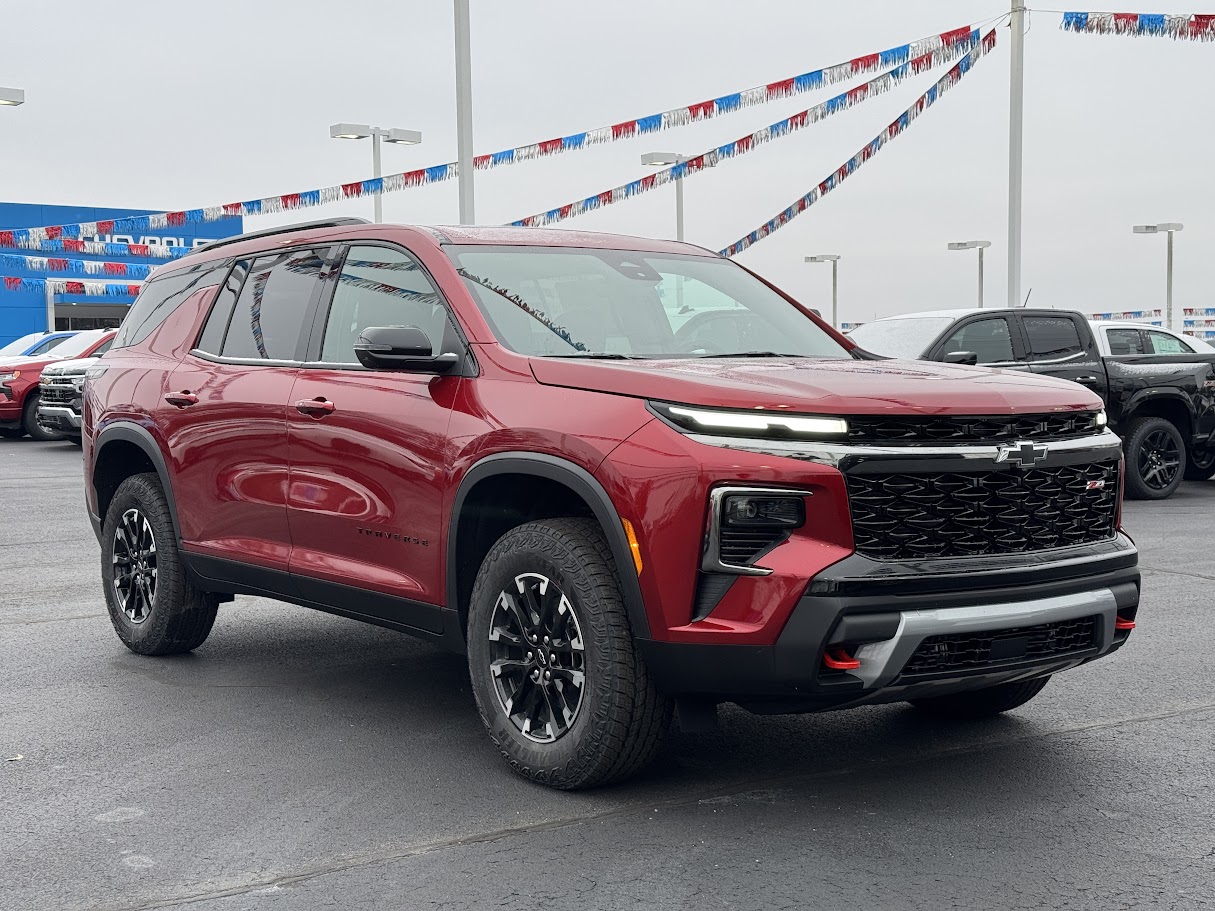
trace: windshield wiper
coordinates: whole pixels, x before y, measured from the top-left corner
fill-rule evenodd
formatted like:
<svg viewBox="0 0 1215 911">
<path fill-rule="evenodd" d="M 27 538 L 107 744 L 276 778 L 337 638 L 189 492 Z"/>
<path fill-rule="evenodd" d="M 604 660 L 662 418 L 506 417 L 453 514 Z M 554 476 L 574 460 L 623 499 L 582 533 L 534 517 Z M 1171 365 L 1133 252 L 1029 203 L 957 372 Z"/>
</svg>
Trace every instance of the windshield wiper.
<svg viewBox="0 0 1215 911">
<path fill-rule="evenodd" d="M 563 354 L 541 355 L 545 357 L 556 358 L 599 359 L 632 360 L 642 360 L 647 358 L 617 353 L 595 352 L 577 352 L 579 353 Z"/>
<path fill-rule="evenodd" d="M 697 355 L 697 359 L 722 358 L 750 358 L 769 357 L 792 358 L 800 358 L 807 357 L 807 355 L 791 354 L 785 354 L 769 351 L 746 351 L 744 352 L 703 354 L 705 355 Z"/>
</svg>

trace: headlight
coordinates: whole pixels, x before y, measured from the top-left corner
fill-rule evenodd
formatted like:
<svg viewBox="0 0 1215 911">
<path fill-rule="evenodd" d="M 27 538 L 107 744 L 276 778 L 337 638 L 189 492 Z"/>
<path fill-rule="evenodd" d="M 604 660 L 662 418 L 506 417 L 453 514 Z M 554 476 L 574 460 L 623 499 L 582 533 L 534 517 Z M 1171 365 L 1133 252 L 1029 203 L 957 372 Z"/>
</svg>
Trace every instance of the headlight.
<svg viewBox="0 0 1215 911">
<path fill-rule="evenodd" d="M 737 436 L 789 438 L 837 438 L 846 436 L 848 431 L 847 420 L 838 417 L 783 413 L 757 409 L 746 411 L 715 409 L 651 402 L 651 409 L 681 429 L 690 432 Z"/>
<path fill-rule="evenodd" d="M 0 373 L 0 383 L 7 383 L 19 377 L 20 375 L 20 371 L 13 371 L 15 372 Z"/>
<path fill-rule="evenodd" d="M 81 374 L 81 375 L 70 377 L 70 381 L 75 389 L 78 391 L 82 390 L 85 384 L 87 378 L 86 375 Z"/>
<path fill-rule="evenodd" d="M 1108 424 L 1108 418 L 1107 413 L 1103 409 L 1095 414 L 1095 425 L 1099 428 L 1106 427 Z"/>
</svg>

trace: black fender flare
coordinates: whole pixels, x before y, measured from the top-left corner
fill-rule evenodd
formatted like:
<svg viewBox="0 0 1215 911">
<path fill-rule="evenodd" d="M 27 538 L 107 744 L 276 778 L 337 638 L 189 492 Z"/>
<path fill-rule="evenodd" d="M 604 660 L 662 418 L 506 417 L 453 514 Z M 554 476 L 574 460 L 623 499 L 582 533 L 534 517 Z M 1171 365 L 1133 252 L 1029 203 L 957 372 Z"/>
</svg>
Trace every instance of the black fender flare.
<svg viewBox="0 0 1215 911">
<path fill-rule="evenodd" d="M 153 435 L 145 427 L 130 421 L 122 421 L 109 424 L 97 435 L 93 447 L 93 470 L 90 474 L 96 489 L 96 468 L 98 459 L 107 444 L 118 441 L 133 443 L 149 458 L 156 470 L 170 508 L 170 513 L 177 542 L 181 543 L 181 532 L 178 520 L 178 511 L 167 463 L 160 445 Z M 103 523 L 105 516 L 96 517 Z M 100 536 L 100 525 L 96 530 Z"/>
<path fill-rule="evenodd" d="M 1120 425 L 1124 425 L 1137 418 L 1136 411 L 1146 404 L 1162 401 L 1179 402 L 1188 415 L 1191 423 L 1189 437 L 1183 441 L 1188 445 L 1192 442 L 1198 425 L 1197 413 L 1193 400 L 1177 387 L 1159 387 L 1139 390 L 1131 396 L 1123 408 Z M 1178 431 L 1183 431 L 1179 426 Z"/>
<path fill-rule="evenodd" d="M 635 639 L 650 639 L 650 627 L 637 574 L 630 571 L 634 565 L 632 554 L 619 514 L 603 486 L 586 470 L 570 461 L 546 454 L 523 452 L 503 452 L 487 456 L 474 464 L 464 475 L 457 490 L 448 522 L 446 565 L 447 609 L 458 616 L 458 579 L 459 521 L 465 498 L 477 483 L 492 476 L 504 474 L 520 474 L 533 475 L 564 484 L 581 497 L 588 505 L 604 532 L 619 570 L 623 598 Z"/>
</svg>

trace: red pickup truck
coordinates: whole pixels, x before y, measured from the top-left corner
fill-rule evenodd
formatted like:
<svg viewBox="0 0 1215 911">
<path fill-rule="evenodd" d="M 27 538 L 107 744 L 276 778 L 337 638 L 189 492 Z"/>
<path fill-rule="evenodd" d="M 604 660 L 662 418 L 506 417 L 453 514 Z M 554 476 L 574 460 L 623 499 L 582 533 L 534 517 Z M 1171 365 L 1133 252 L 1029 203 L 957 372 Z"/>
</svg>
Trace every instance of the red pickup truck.
<svg viewBox="0 0 1215 911">
<path fill-rule="evenodd" d="M 98 357 L 108 350 L 116 334 L 115 330 L 99 329 L 79 332 L 54 347 L 51 352 L 24 358 L 8 358 L 0 362 L 0 436 L 13 438 L 27 435 L 36 440 L 44 441 L 62 439 L 61 435 L 52 428 L 40 425 L 38 419 L 41 374 L 44 368 L 59 361 L 76 358 Z"/>
<path fill-rule="evenodd" d="M 1009 710 L 1037 695 L 1050 676 L 1117 650 L 1134 626 L 1140 591 L 1136 549 L 1120 529 L 1121 450 L 1095 394 L 1071 382 L 971 367 L 869 359 L 795 301 L 737 263 L 682 243 L 537 229 L 403 227 L 343 220 L 281 228 L 215 243 L 157 270 L 142 291 L 108 355 L 90 368 L 83 404 L 87 503 L 102 549 L 102 583 L 116 633 L 130 649 L 149 656 L 191 650 L 205 642 L 221 603 L 240 593 L 271 597 L 414 634 L 466 655 L 476 701 L 492 741 L 517 772 L 562 789 L 602 784 L 633 774 L 653 757 L 674 711 L 686 728 L 710 724 L 726 700 L 760 713 L 804 712 L 907 700 L 929 717 L 968 717 Z"/>
</svg>

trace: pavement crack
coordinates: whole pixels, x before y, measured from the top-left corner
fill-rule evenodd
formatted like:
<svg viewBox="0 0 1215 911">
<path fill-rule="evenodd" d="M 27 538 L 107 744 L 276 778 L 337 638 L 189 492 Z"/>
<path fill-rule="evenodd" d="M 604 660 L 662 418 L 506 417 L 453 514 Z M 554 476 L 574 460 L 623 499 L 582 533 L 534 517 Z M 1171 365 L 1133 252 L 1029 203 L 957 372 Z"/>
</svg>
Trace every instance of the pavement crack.
<svg viewBox="0 0 1215 911">
<path fill-rule="evenodd" d="M 1215 582 L 1215 576 L 1201 574 L 1180 570 L 1146 566 L 1140 563 L 1138 568 L 1142 571 L 1183 576 L 1209 581 Z"/>
<path fill-rule="evenodd" d="M 147 911 L 184 906 L 276 888 L 285 888 L 325 876 L 467 846 L 487 844 L 509 838 L 626 816 L 637 813 L 693 806 L 704 800 L 742 795 L 773 785 L 817 780 L 854 774 L 858 769 L 850 767 L 799 773 L 788 773 L 740 780 L 695 794 L 686 794 L 664 800 L 644 799 L 595 812 L 574 815 L 522 825 L 415 843 L 391 850 L 311 866 L 283 876 L 256 880 L 228 888 L 188 894 L 132 905 L 92 906 L 92 911 Z M 987 752 L 1034 740 L 1046 740 L 1074 734 L 1215 711 L 1215 701 L 1192 704 L 1169 710 L 1091 722 L 1048 731 L 957 747 L 879 759 L 863 767 L 866 772 L 884 766 L 913 765 L 948 757 Z"/>
</svg>

